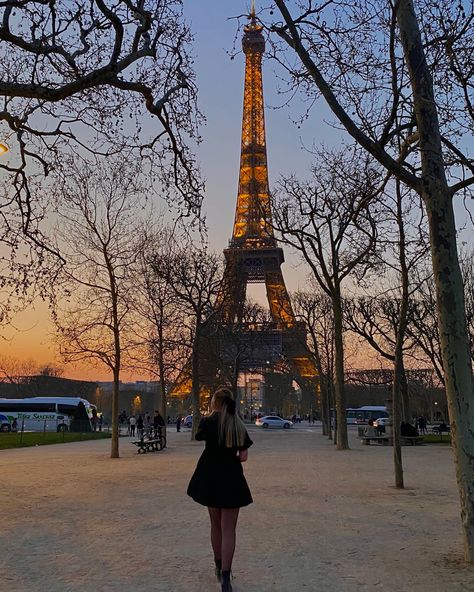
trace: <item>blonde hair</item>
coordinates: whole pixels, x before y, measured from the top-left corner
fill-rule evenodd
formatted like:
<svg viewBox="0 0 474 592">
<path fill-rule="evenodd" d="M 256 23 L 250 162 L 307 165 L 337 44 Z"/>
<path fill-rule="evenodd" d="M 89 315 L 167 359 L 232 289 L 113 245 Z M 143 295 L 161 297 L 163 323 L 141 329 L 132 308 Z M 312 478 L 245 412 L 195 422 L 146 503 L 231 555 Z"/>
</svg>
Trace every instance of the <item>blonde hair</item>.
<svg viewBox="0 0 474 592">
<path fill-rule="evenodd" d="M 244 424 L 240 417 L 236 414 L 236 403 L 229 388 L 219 388 L 213 395 L 213 405 L 220 413 L 218 428 L 219 442 L 220 444 L 230 448 L 240 447 L 244 446 L 247 432 Z"/>
</svg>

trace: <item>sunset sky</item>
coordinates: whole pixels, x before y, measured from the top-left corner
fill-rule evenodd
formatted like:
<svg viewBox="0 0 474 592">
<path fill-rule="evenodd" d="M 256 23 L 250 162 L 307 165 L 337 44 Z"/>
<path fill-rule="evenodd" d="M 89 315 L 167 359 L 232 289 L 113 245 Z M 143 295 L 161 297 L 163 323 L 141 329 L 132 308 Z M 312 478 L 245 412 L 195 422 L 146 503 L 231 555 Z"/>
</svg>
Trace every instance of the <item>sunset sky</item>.
<svg viewBox="0 0 474 592">
<path fill-rule="evenodd" d="M 185 0 L 185 13 L 196 36 L 194 48 L 198 81 L 200 107 L 207 119 L 207 125 L 201 130 L 204 140 L 196 153 L 207 181 L 204 208 L 208 224 L 211 246 L 222 251 L 231 235 L 237 189 L 239 158 L 244 66 L 244 57 L 241 52 L 232 61 L 226 52 L 232 51 L 237 25 L 230 17 L 241 14 L 246 4 L 240 0 L 217 2 L 213 0 Z M 287 99 L 278 94 L 278 86 L 271 62 L 264 65 L 264 89 L 266 100 L 266 118 L 270 181 L 270 185 L 283 173 L 305 174 L 311 162 L 310 156 L 301 146 L 310 146 L 314 141 L 332 145 L 339 141 L 336 132 L 323 121 L 330 118 L 326 106 L 321 100 L 301 130 L 292 122 L 289 107 L 281 107 Z M 51 334 L 53 330 L 46 305 L 39 302 L 14 320 L 14 329 L 5 332 L 5 340 L 0 343 L 0 354 L 24 358 L 31 358 L 40 363 L 55 361 L 56 353 Z M 291 292 L 306 284 L 306 269 L 296 265 L 297 261 L 290 253 L 286 253 L 287 262 L 283 269 L 287 286 Z M 110 380 L 107 371 L 91 368 L 79 368 L 65 367 L 65 376 L 83 379 Z M 457 208 L 458 223 L 465 228 L 462 235 L 463 241 L 473 241 L 473 227 L 460 203 Z M 467 204 L 474 216 L 474 202 Z"/>
</svg>

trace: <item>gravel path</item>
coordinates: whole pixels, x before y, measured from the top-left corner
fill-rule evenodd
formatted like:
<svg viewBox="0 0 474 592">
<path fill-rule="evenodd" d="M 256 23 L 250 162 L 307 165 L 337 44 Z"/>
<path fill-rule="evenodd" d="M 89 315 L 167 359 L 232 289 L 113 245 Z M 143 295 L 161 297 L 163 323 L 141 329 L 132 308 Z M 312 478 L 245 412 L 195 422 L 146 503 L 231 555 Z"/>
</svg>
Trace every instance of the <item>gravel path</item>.
<svg viewBox="0 0 474 592">
<path fill-rule="evenodd" d="M 451 449 L 446 446 L 404 447 L 406 490 L 397 492 L 392 486 L 391 447 L 361 446 L 351 432 L 351 451 L 338 453 L 318 429 L 300 426 L 290 431 L 259 431 L 253 425 L 250 429 L 254 442 L 245 469 L 255 503 L 241 511 L 237 551 L 234 563 L 234 592 L 368 592 L 457 592 L 474 590 L 474 568 L 462 564 L 459 512 Z M 108 459 L 109 441 L 85 442 L 0 452 L 1 570 L 2 590 L 10 592 L 202 592 L 219 590 L 211 576 L 213 562 L 208 537 L 207 511 L 185 496 L 186 486 L 203 445 L 189 442 L 189 433 L 169 433 L 169 448 L 162 453 L 139 455 L 126 437 L 121 439 L 121 460 Z"/>
</svg>

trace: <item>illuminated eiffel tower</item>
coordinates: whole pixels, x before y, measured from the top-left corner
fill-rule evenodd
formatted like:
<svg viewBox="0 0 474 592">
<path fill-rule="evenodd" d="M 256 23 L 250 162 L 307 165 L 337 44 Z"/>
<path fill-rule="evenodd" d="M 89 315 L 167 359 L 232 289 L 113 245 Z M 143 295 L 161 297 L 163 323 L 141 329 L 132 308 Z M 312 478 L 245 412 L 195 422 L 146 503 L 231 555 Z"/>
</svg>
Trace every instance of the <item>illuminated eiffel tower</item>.
<svg viewBox="0 0 474 592">
<path fill-rule="evenodd" d="M 284 259 L 283 250 L 278 246 L 273 232 L 268 177 L 262 73 L 262 57 L 266 46 L 261 27 L 257 22 L 253 6 L 249 24 L 245 27 L 242 44 L 246 59 L 240 168 L 238 194 L 233 232 L 229 247 L 225 249 L 226 267 L 220 300 L 222 322 L 228 324 L 239 323 L 242 317 L 248 283 L 265 283 L 273 328 L 266 328 L 268 348 L 263 347 L 262 365 L 269 361 L 273 364 L 279 356 L 284 358 L 297 378 L 312 379 L 316 377 L 315 364 L 306 347 L 306 326 L 296 320 L 281 270 Z M 271 342 L 275 345 L 271 356 Z"/>
<path fill-rule="evenodd" d="M 223 281 L 216 305 L 215 319 L 221 330 L 244 327 L 239 333 L 244 341 L 252 344 L 252 353 L 240 361 L 240 370 L 261 368 L 270 369 L 283 366 L 316 403 L 317 387 L 315 363 L 306 346 L 306 325 L 296 320 L 281 269 L 284 258 L 283 251 L 277 244 L 273 230 L 268 178 L 262 74 L 262 57 L 265 50 L 265 41 L 252 4 L 249 23 L 244 29 L 242 44 L 246 59 L 240 168 L 237 203 L 232 237 L 228 248 L 224 250 L 226 265 Z M 247 283 L 265 283 L 272 322 L 259 327 L 254 323 L 246 328 L 242 323 L 246 294 Z M 184 394 L 190 391 L 189 369 L 186 380 L 182 377 L 177 381 L 172 394 Z"/>
</svg>

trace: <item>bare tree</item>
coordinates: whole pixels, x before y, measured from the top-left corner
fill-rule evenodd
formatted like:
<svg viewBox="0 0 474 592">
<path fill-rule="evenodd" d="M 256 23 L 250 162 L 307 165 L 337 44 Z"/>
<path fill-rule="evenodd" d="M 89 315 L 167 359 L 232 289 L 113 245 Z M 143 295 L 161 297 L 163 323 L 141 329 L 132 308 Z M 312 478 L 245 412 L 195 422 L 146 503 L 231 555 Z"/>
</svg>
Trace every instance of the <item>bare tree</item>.
<svg viewBox="0 0 474 592">
<path fill-rule="evenodd" d="M 410 421 L 408 386 L 405 368 L 405 352 L 414 346 L 407 336 L 407 328 L 410 322 L 412 309 L 411 300 L 419 285 L 413 276 L 413 272 L 426 255 L 428 244 L 422 225 L 423 216 L 413 192 L 403 190 L 397 181 L 388 187 L 380 200 L 380 205 L 385 213 L 385 222 L 383 231 L 379 233 L 379 243 L 383 244 L 383 256 L 376 280 L 371 282 L 372 288 L 367 296 L 347 298 L 345 302 L 345 318 L 348 328 L 361 337 L 381 356 L 393 363 L 392 400 L 393 441 L 395 476 L 395 485 L 399 488 L 403 488 L 403 472 L 400 433 L 400 423 Z"/>
<path fill-rule="evenodd" d="M 291 81 L 302 85 L 311 97 L 322 96 L 339 122 L 354 139 L 384 167 L 388 175 L 394 176 L 421 196 L 427 213 L 436 296 L 440 339 L 460 494 L 466 561 L 474 561 L 474 440 L 470 437 L 474 424 L 474 409 L 471 403 L 473 384 L 462 279 L 457 252 L 453 197 L 459 192 L 468 191 L 474 182 L 474 161 L 463 150 L 466 132 L 472 135 L 474 119 L 470 90 L 474 74 L 470 63 L 474 44 L 472 11 L 466 11 L 462 3 L 454 3 L 449 0 L 417 0 L 417 12 L 413 0 L 370 2 L 359 0 L 350 3 L 302 1 L 297 4 L 298 14 L 293 17 L 285 0 L 274 0 L 282 20 L 271 25 L 298 61 L 296 68 L 287 65 L 292 74 Z"/>
<path fill-rule="evenodd" d="M 411 316 L 411 321 L 407 328 L 407 333 L 412 341 L 416 348 L 413 358 L 417 359 L 428 360 L 431 364 L 439 382 L 443 385 L 445 384 L 442 354 L 440 343 L 436 303 L 435 285 L 433 275 L 425 269 L 421 268 L 418 276 L 419 288 L 413 298 Z M 474 312 L 473 265 L 474 255 L 472 250 L 463 250 L 460 255 L 461 270 L 463 277 L 467 323 L 470 342 L 471 358 L 474 364 Z"/>
<path fill-rule="evenodd" d="M 306 324 L 309 334 L 308 347 L 313 355 L 320 379 L 321 399 L 321 412 L 323 427 L 323 433 L 332 440 L 331 411 L 334 387 L 334 325 L 331 298 L 321 288 L 315 287 L 311 292 L 299 291 L 292 295 L 292 300 L 296 316 Z"/>
<path fill-rule="evenodd" d="M 2 355 L 0 358 L 0 382 L 14 385 L 16 392 L 19 397 L 23 397 L 31 394 L 29 384 L 31 379 L 38 371 L 38 365 L 33 359 L 20 360 L 12 356 Z"/>
<path fill-rule="evenodd" d="M 220 287 L 222 276 L 222 261 L 220 256 L 208 250 L 205 245 L 197 247 L 191 243 L 181 245 L 174 245 L 169 255 L 159 255 L 153 258 L 151 265 L 156 276 L 165 278 L 168 285 L 172 291 L 180 308 L 182 326 L 188 331 L 188 342 L 191 346 L 191 358 L 190 363 L 185 364 L 176 381 L 182 385 L 191 383 L 193 414 L 193 423 L 192 438 L 194 438 L 201 415 L 201 373 L 206 365 L 204 360 L 210 353 L 206 350 L 212 344 L 212 318 L 216 313 L 214 306 Z"/>
<path fill-rule="evenodd" d="M 427 276 L 424 280 L 419 282 L 419 287 L 413 298 L 411 306 L 410 322 L 407 327 L 407 334 L 415 346 L 414 357 L 428 360 L 436 374 L 439 381 L 442 385 L 445 385 L 443 363 L 440 346 L 438 320 L 436 310 L 436 299 L 435 288 L 432 274 L 421 269 L 419 274 Z"/>
<path fill-rule="evenodd" d="M 150 175 L 150 182 L 161 182 L 163 197 L 186 214 L 198 214 L 202 188 L 195 161 L 186 144 L 199 141 L 197 126 L 200 116 L 196 106 L 196 88 L 189 50 L 193 35 L 183 18 L 181 0 L 78 0 L 74 3 L 27 0 L 5 0 L 0 6 L 0 79 L 0 96 L 4 98 L 0 118 L 2 137 L 10 145 L 10 156 L 0 162 L 4 175 L 5 198 L 0 207 L 3 240 L 14 245 L 25 238 L 40 258 L 44 255 L 44 250 L 57 253 L 42 224 L 46 214 L 49 190 L 64 173 L 64 157 L 90 159 L 125 152 L 129 158 L 140 161 Z"/>
<path fill-rule="evenodd" d="M 118 407 L 119 384 L 124 352 L 124 334 L 129 330 L 127 326 L 130 310 L 130 272 L 137 256 L 137 244 L 136 239 L 140 225 L 138 204 L 141 190 L 137 168 L 120 160 L 113 164 L 109 160 L 97 162 L 93 169 L 81 166 L 69 177 L 69 181 L 60 188 L 61 199 L 58 208 L 60 216 L 57 229 L 57 235 L 61 250 L 65 254 L 66 262 L 62 269 L 61 280 L 54 302 L 54 318 L 57 328 L 61 353 L 67 362 L 87 361 L 105 366 L 110 369 L 113 379 L 112 404 L 112 433 L 111 458 L 119 457 Z"/>
<path fill-rule="evenodd" d="M 298 251 L 308 265 L 316 282 L 331 300 L 334 323 L 335 355 L 335 383 L 336 443 L 338 449 L 348 449 L 348 444 L 344 387 L 344 366 L 342 285 L 349 275 L 358 271 L 363 275 L 375 247 L 377 223 L 372 211 L 372 203 L 377 193 L 377 183 L 381 180 L 367 160 L 360 159 L 355 152 L 325 153 L 321 164 L 313 169 L 311 181 L 301 182 L 293 177 L 281 181 L 281 189 L 274 207 L 274 227 L 281 235 L 281 240 Z"/>
<path fill-rule="evenodd" d="M 154 265 L 156 261 L 165 260 L 171 256 L 171 247 L 175 239 L 175 230 L 164 228 L 154 231 L 144 228 L 135 272 L 131 299 L 133 311 L 133 331 L 136 344 L 134 353 L 130 355 L 132 365 L 135 371 L 144 371 L 158 378 L 160 391 L 160 413 L 166 421 L 167 413 L 167 396 L 174 379 L 190 354 L 190 348 L 182 329 L 184 312 L 177 296 L 169 282 L 170 278 L 167 273 L 156 273 L 161 269 Z"/>
</svg>

